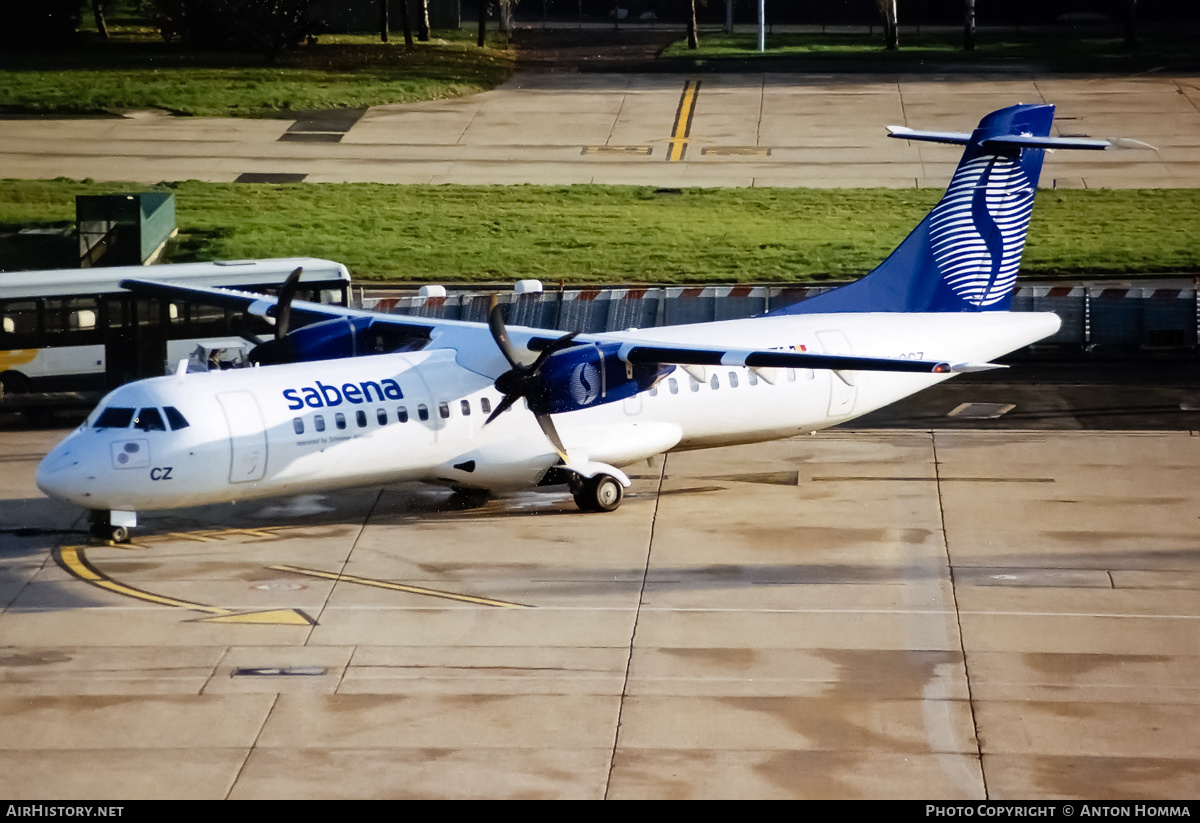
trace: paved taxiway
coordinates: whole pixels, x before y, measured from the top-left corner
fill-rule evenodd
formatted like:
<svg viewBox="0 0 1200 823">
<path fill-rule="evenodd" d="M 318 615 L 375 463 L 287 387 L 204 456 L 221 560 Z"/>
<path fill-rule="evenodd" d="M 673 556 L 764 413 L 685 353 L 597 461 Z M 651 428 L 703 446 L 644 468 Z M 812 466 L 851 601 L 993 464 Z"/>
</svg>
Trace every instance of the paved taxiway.
<svg viewBox="0 0 1200 823">
<path fill-rule="evenodd" d="M 986 112 L 1019 102 L 1057 104 L 1056 134 L 1135 138 L 1157 147 L 1155 152 L 1061 152 L 1048 155 L 1041 185 L 1077 188 L 1200 187 L 1200 77 L 1151 74 L 1130 77 L 1009 74 L 831 75 L 803 74 L 586 74 L 520 73 L 494 91 L 466 98 L 370 108 L 357 120 L 356 113 L 306 117 L 298 121 L 176 117 L 150 112 L 81 119 L 0 118 L 0 178 L 87 178 L 152 183 L 164 180 L 426 183 L 589 183 L 676 186 L 944 187 L 961 153 L 957 147 L 885 139 L 884 126 L 890 123 L 931 130 L 969 131 Z"/>
<path fill-rule="evenodd" d="M 522 494 L 467 513 L 444 510 L 444 492 L 413 487 L 376 488 L 146 516 L 133 546 L 87 546 L 79 511 L 40 497 L 31 480 L 38 460 L 62 431 L 0 431 L 0 717 L 0 795 L 11 798 L 266 797 L 642 797 L 1193 798 L 1200 794 L 1200 486 L 1200 435 L 1191 431 L 837 430 L 777 443 L 675 455 L 632 468 L 633 492 L 614 515 L 580 515 L 566 496 Z"/>
</svg>

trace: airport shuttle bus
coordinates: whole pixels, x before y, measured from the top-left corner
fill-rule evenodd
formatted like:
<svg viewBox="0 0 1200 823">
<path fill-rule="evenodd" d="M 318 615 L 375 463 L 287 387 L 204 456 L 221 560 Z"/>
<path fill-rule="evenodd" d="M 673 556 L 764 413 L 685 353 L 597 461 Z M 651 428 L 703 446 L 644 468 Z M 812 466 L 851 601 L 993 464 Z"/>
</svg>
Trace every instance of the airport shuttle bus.
<svg viewBox="0 0 1200 823">
<path fill-rule="evenodd" d="M 180 360 L 204 358 L 200 369 L 236 364 L 254 344 L 248 339 L 271 333 L 271 327 L 260 318 L 193 302 L 135 295 L 119 287 L 120 280 L 141 276 L 182 286 L 216 286 L 273 295 L 294 268 L 303 268 L 297 298 L 342 307 L 348 306 L 350 277 L 344 264 L 310 257 L 201 263 L 0 273 L 0 389 L 5 393 L 109 390 L 132 380 L 174 372 Z"/>
</svg>

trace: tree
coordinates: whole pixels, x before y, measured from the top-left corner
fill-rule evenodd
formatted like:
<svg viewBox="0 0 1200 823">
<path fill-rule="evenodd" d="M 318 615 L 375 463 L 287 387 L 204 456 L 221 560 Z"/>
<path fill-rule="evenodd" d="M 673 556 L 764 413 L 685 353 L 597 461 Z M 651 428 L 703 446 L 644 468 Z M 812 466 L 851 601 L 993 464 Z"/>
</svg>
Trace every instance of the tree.
<svg viewBox="0 0 1200 823">
<path fill-rule="evenodd" d="M 973 51 L 975 47 L 976 26 L 975 11 L 975 0 L 964 0 L 964 51 Z"/>
<path fill-rule="evenodd" d="M 409 16 L 408 0 L 399 0 L 403 35 L 406 49 L 411 50 L 413 47 L 413 37 L 411 23 Z"/>
<path fill-rule="evenodd" d="M 104 39 L 108 39 L 108 33 L 104 13 L 104 4 L 103 0 L 91 0 L 91 5 L 94 21 L 99 35 Z"/>
<path fill-rule="evenodd" d="M 897 0 L 876 0 L 877 7 L 884 19 L 886 50 L 895 50 L 899 48 L 897 6 Z"/>
<path fill-rule="evenodd" d="M 0 46 L 15 48 L 34 48 L 47 45 L 56 46 L 68 45 L 74 39 L 81 19 L 82 5 L 78 0 L 38 0 L 38 2 L 12 2 L 4 4 L 3 23 L 0 27 Z"/>
<path fill-rule="evenodd" d="M 418 21 L 418 26 L 417 39 L 422 42 L 428 42 L 430 38 L 429 11 L 428 6 L 428 0 L 419 0 L 420 4 L 420 15 Z"/>
<path fill-rule="evenodd" d="M 689 49 L 698 49 L 698 31 L 696 13 L 696 0 L 690 0 L 690 15 L 688 21 L 687 31 L 688 45 Z"/>
<path fill-rule="evenodd" d="M 153 0 L 157 24 L 165 40 L 178 39 L 198 48 L 222 48 L 263 51 L 270 59 L 314 33 L 315 22 L 308 14 L 308 0 Z"/>
</svg>

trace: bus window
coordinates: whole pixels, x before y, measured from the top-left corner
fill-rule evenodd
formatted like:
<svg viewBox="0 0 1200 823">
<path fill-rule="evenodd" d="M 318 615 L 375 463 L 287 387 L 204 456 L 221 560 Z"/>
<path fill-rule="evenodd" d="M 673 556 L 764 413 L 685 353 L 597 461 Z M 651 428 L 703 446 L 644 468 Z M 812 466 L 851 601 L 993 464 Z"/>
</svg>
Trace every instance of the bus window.
<svg viewBox="0 0 1200 823">
<path fill-rule="evenodd" d="M 19 300 L 0 303 L 0 350 L 37 347 L 38 334 L 38 306 L 35 300 Z"/>
<path fill-rule="evenodd" d="M 86 345 L 100 342 L 97 326 L 98 302 L 95 297 L 79 297 L 77 298 L 45 298 L 44 306 L 45 345 Z"/>
<path fill-rule="evenodd" d="M 172 430 L 177 431 L 189 426 L 188 422 L 182 414 L 174 407 L 168 406 L 163 408 Z"/>
<path fill-rule="evenodd" d="M 197 303 L 193 303 L 188 306 L 191 334 L 197 337 L 214 337 L 226 335 L 229 331 L 228 327 L 226 310 L 220 307 L 208 306 Z"/>
<path fill-rule="evenodd" d="M 144 431 L 165 431 L 166 427 L 161 414 L 157 408 L 141 408 L 134 420 L 134 427 Z"/>
<path fill-rule="evenodd" d="M 134 412 L 134 408 L 110 407 L 102 411 L 94 424 L 94 428 L 124 428 L 129 426 L 133 419 Z"/>
</svg>

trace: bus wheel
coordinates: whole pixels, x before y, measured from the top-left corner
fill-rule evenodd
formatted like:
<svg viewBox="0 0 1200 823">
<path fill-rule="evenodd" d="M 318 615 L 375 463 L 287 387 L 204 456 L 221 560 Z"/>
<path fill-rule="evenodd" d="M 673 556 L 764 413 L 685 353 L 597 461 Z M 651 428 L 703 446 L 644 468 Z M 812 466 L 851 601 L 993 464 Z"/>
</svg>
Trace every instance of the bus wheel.
<svg viewBox="0 0 1200 823">
<path fill-rule="evenodd" d="M 0 396 L 7 394 L 21 394 L 28 393 L 30 389 L 30 385 L 28 379 L 23 374 L 13 371 L 7 371 L 5 372 L 0 372 Z"/>
</svg>

